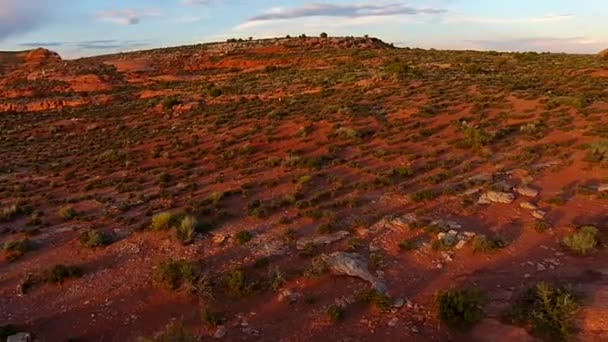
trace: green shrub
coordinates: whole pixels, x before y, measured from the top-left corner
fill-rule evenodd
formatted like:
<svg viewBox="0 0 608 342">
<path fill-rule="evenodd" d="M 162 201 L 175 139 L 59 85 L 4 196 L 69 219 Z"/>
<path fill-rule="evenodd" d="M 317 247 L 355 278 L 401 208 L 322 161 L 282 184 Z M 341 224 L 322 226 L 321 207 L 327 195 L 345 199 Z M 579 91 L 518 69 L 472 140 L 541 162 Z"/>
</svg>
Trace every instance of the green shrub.
<svg viewBox="0 0 608 342">
<path fill-rule="evenodd" d="M 326 314 L 330 321 L 335 322 L 337 322 L 341 320 L 345 317 L 345 309 L 343 306 L 334 304 L 329 306 L 326 311 Z"/>
<path fill-rule="evenodd" d="M 187 216 L 182 219 L 180 223 L 175 229 L 175 237 L 184 245 L 191 244 L 194 240 L 195 235 L 198 223 L 196 219 L 192 216 Z"/>
<path fill-rule="evenodd" d="M 235 235 L 235 240 L 237 244 L 242 245 L 252 240 L 252 235 L 249 231 L 243 230 L 238 232 Z"/>
<path fill-rule="evenodd" d="M 428 200 L 432 200 L 436 198 L 438 196 L 437 193 L 431 190 L 423 190 L 415 193 L 411 195 L 412 200 L 416 202 L 422 202 Z"/>
<path fill-rule="evenodd" d="M 0 209 L 0 222 L 3 221 L 8 221 L 14 218 L 20 214 L 21 214 L 22 210 L 19 206 L 15 205 L 13 205 L 8 207 Z"/>
<path fill-rule="evenodd" d="M 66 207 L 62 207 L 59 211 L 59 215 L 62 219 L 67 220 L 73 219 L 77 214 L 74 208 L 70 206 L 64 206 Z"/>
<path fill-rule="evenodd" d="M 201 308 L 201 319 L 204 324 L 209 328 L 214 328 L 221 324 L 223 320 L 220 314 L 220 313 L 213 311 L 207 307 L 203 307 L 205 308 Z"/>
<path fill-rule="evenodd" d="M 268 275 L 270 288 L 274 291 L 278 291 L 284 285 L 286 281 L 285 279 L 285 275 L 278 267 L 274 267 L 269 270 L 269 277 Z"/>
<path fill-rule="evenodd" d="M 169 230 L 171 228 L 172 214 L 167 212 L 163 212 L 158 214 L 157 214 L 152 217 L 152 222 L 151 226 L 152 230 L 159 231 Z"/>
<path fill-rule="evenodd" d="M 450 290 L 438 292 L 435 296 L 435 301 L 438 306 L 438 313 L 439 319 L 449 327 L 453 329 L 462 330 L 467 330 L 473 327 L 479 321 L 483 318 L 483 313 L 480 307 L 480 299 L 477 293 L 467 290 Z"/>
<path fill-rule="evenodd" d="M 487 145 L 491 142 L 491 137 L 481 128 L 476 127 L 467 125 L 462 125 L 461 128 L 464 135 L 464 140 L 461 145 L 464 147 L 473 149 L 477 150 Z"/>
<path fill-rule="evenodd" d="M 180 100 L 180 99 L 175 96 L 171 96 L 163 100 L 162 105 L 163 109 L 166 110 L 170 110 L 174 107 L 183 103 Z"/>
<path fill-rule="evenodd" d="M 572 321 L 574 316 L 579 309 L 578 301 L 574 295 L 565 288 L 552 286 L 546 283 L 539 283 L 534 287 L 530 288 L 514 306 L 506 313 L 505 318 L 511 323 L 524 325 L 531 324 L 536 333 L 547 336 L 551 340 L 560 339 L 558 340 L 566 339 L 572 331 Z"/>
<path fill-rule="evenodd" d="M 544 221 L 539 220 L 535 222 L 534 228 L 538 233 L 542 233 L 549 229 L 550 227 L 550 225 L 545 221 Z"/>
<path fill-rule="evenodd" d="M 153 277 L 156 282 L 161 284 L 171 290 L 175 290 L 187 283 L 194 284 L 199 275 L 199 268 L 193 263 L 186 261 L 167 260 L 157 265 L 153 271 Z"/>
<path fill-rule="evenodd" d="M 581 255 L 586 255 L 593 251 L 599 242 L 597 238 L 598 231 L 596 227 L 590 226 L 585 226 L 580 228 L 577 232 L 571 235 L 564 238 L 562 242 L 565 247 L 574 252 Z"/>
<path fill-rule="evenodd" d="M 391 309 L 391 304 L 387 296 L 373 289 L 369 288 L 360 292 L 357 297 L 361 302 L 366 304 L 373 305 L 378 311 L 383 312 L 387 312 Z"/>
<path fill-rule="evenodd" d="M 254 292 L 257 283 L 251 282 L 247 279 L 247 275 L 245 269 L 238 267 L 231 270 L 228 274 L 225 279 L 225 285 L 227 290 L 231 295 L 235 297 L 240 298 L 244 297 Z"/>
<path fill-rule="evenodd" d="M 83 274 L 82 270 L 76 266 L 69 266 L 60 264 L 55 266 L 46 272 L 45 280 L 53 284 L 62 284 L 65 280 L 80 278 Z"/>
<path fill-rule="evenodd" d="M 508 244 L 506 241 L 499 237 L 488 237 L 485 235 L 478 235 L 474 237 L 472 243 L 473 251 L 476 252 L 491 251 L 500 249 L 505 248 Z"/>
<path fill-rule="evenodd" d="M 591 144 L 589 146 L 585 160 L 591 162 L 595 162 L 604 164 L 608 164 L 608 140 L 604 140 L 602 141 L 598 141 Z"/>
<path fill-rule="evenodd" d="M 91 248 L 101 247 L 106 245 L 109 242 L 106 236 L 97 230 L 93 229 L 82 233 L 80 237 L 80 242 L 84 247 Z"/>
<path fill-rule="evenodd" d="M 403 240 L 398 243 L 400 250 L 405 251 L 411 251 L 415 250 L 419 248 L 419 244 L 417 240 L 415 239 L 406 239 L 408 240 Z"/>
<path fill-rule="evenodd" d="M 8 260 L 13 260 L 19 258 L 32 249 L 32 245 L 29 239 L 23 239 L 21 240 L 8 241 L 3 244 L 2 248 L 6 255 Z"/>
</svg>

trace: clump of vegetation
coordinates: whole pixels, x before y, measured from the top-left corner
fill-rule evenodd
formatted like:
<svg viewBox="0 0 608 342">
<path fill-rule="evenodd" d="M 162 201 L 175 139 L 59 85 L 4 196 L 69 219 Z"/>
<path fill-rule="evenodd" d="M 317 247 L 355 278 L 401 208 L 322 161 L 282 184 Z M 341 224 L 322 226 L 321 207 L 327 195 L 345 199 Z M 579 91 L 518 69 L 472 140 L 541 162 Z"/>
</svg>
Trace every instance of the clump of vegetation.
<svg viewBox="0 0 608 342">
<path fill-rule="evenodd" d="M 587 154 L 585 160 L 591 162 L 595 162 L 600 163 L 604 165 L 608 165 L 608 140 L 598 141 L 593 143 L 588 146 Z"/>
<path fill-rule="evenodd" d="M 22 256 L 32 249 L 32 245 L 28 238 L 19 240 L 8 241 L 3 244 L 2 248 L 8 260 L 14 260 Z"/>
<path fill-rule="evenodd" d="M 163 109 L 166 110 L 170 110 L 174 107 L 183 103 L 181 101 L 177 96 L 170 96 L 163 100 L 162 105 Z"/>
<path fill-rule="evenodd" d="M 371 305 L 381 312 L 387 312 L 391 309 L 391 304 L 387 296 L 373 289 L 369 288 L 360 292 L 357 297 L 363 303 Z"/>
<path fill-rule="evenodd" d="M 274 291 L 278 291 L 285 283 L 286 282 L 285 275 L 278 267 L 272 267 L 274 268 L 270 269 L 268 279 L 269 277 L 269 282 L 270 288 Z"/>
<path fill-rule="evenodd" d="M 77 214 L 75 210 L 72 206 L 65 206 L 60 209 L 58 213 L 61 218 L 65 220 L 70 220 L 74 218 Z"/>
<path fill-rule="evenodd" d="M 242 231 L 237 232 L 234 237 L 237 244 L 242 245 L 243 245 L 248 242 L 253 238 L 252 234 L 248 231 L 244 230 L 240 230 Z"/>
<path fill-rule="evenodd" d="M 337 322 L 341 320 L 345 317 L 346 312 L 344 307 L 340 305 L 335 304 L 329 306 L 326 311 L 326 314 L 328 318 L 331 322 Z"/>
<path fill-rule="evenodd" d="M 586 255 L 592 252 L 599 243 L 597 236 L 598 232 L 598 229 L 592 226 L 584 226 L 579 228 L 577 232 L 571 235 L 564 238 L 562 242 L 565 247 L 574 252 L 580 255 Z"/>
<path fill-rule="evenodd" d="M 467 330 L 471 328 L 483 318 L 483 312 L 481 308 L 481 303 L 479 295 L 475 292 L 468 290 L 450 290 L 438 292 L 435 296 L 435 301 L 438 306 L 438 318 L 449 327 L 453 329 L 462 330 Z"/>
<path fill-rule="evenodd" d="M 80 237 L 80 242 L 84 247 L 91 248 L 103 247 L 109 243 L 109 239 L 102 233 L 95 229 L 91 229 L 82 233 Z"/>
<path fill-rule="evenodd" d="M 438 195 L 435 191 L 431 190 L 423 190 L 415 193 L 411 195 L 412 200 L 416 202 L 421 202 L 435 199 Z"/>
<path fill-rule="evenodd" d="M 225 279 L 225 285 L 226 289 L 229 293 L 235 297 L 240 298 L 244 297 L 254 292 L 258 283 L 249 281 L 245 269 L 240 267 L 236 267 L 229 272 Z"/>
<path fill-rule="evenodd" d="M 214 311 L 207 307 L 203 307 L 202 309 L 201 307 L 201 319 L 204 324 L 209 328 L 215 328 L 222 323 L 223 319 L 220 313 Z"/>
<path fill-rule="evenodd" d="M 546 336 L 553 340 L 557 339 L 562 340 L 567 338 L 572 333 L 572 320 L 579 308 L 578 300 L 569 290 L 563 287 L 557 287 L 544 283 L 539 283 L 534 287 L 530 288 L 522 297 L 519 302 L 515 305 L 506 313 L 505 317 L 510 323 L 519 324 L 531 324 L 536 333 Z"/>
<path fill-rule="evenodd" d="M 195 284 L 196 281 L 199 275 L 199 269 L 195 264 L 184 260 L 179 261 L 173 260 L 169 260 L 162 262 L 153 269 L 153 277 L 156 282 L 171 290 L 175 290 L 185 284 Z"/>
<path fill-rule="evenodd" d="M 417 240 L 415 239 L 405 239 L 407 240 L 403 240 L 398 243 L 398 247 L 403 251 L 411 251 L 415 250 L 419 248 L 419 244 Z"/>
<path fill-rule="evenodd" d="M 493 237 L 488 237 L 485 235 L 478 235 L 474 237 L 472 242 L 473 252 L 479 252 L 492 251 L 504 248 L 508 245 L 508 242 L 501 238 L 497 236 Z"/>
<path fill-rule="evenodd" d="M 550 225 L 545 221 L 539 220 L 535 222 L 534 227 L 535 231 L 539 232 L 537 233 L 542 233 L 550 229 Z"/>
<path fill-rule="evenodd" d="M 192 216 L 188 215 L 183 218 L 180 223 L 175 229 L 175 236 L 182 245 L 187 245 L 193 243 L 198 223 L 196 219 Z"/>
<path fill-rule="evenodd" d="M 4 208 L 3 207 L 1 211 L 0 209 L 0 221 L 6 221 L 10 220 L 14 218 L 20 214 L 22 210 L 21 209 L 18 205 L 11 205 L 11 206 Z"/>
<path fill-rule="evenodd" d="M 82 277 L 83 271 L 79 267 L 71 265 L 64 265 L 60 264 L 55 266 L 46 272 L 45 278 L 47 282 L 54 284 L 61 284 L 65 281 L 70 279 L 74 279 Z"/>
<path fill-rule="evenodd" d="M 466 124 L 462 124 L 461 129 L 464 135 L 464 139 L 459 146 L 473 149 L 478 150 L 489 144 L 491 140 L 490 136 L 484 129 Z"/>
<path fill-rule="evenodd" d="M 386 64 L 384 68 L 385 72 L 389 74 L 393 75 L 398 78 L 415 77 L 420 76 L 421 72 L 419 68 L 404 61 L 398 58 L 396 58 Z"/>
<path fill-rule="evenodd" d="M 308 277 L 316 277 L 321 275 L 327 271 L 328 267 L 327 263 L 320 257 L 318 256 L 311 260 L 311 264 L 304 270 L 304 275 Z"/>
<path fill-rule="evenodd" d="M 157 214 L 152 217 L 152 222 L 151 226 L 152 230 L 157 231 L 162 231 L 169 230 L 171 227 L 172 218 L 172 214 L 167 212 L 163 212 L 158 214 Z"/>
</svg>

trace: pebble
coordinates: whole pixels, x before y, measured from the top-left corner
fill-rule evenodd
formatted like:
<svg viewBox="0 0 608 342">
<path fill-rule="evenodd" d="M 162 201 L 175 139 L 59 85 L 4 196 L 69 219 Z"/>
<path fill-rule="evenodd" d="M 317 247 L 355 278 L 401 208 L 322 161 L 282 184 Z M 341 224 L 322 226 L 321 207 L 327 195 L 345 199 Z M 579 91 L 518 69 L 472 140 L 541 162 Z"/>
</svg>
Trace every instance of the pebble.
<svg viewBox="0 0 608 342">
<path fill-rule="evenodd" d="M 537 271 L 541 272 L 546 270 L 546 267 L 542 264 L 538 263 L 540 264 L 537 264 Z"/>
<path fill-rule="evenodd" d="M 534 198 L 535 197 L 538 195 L 538 190 L 532 188 L 526 185 L 521 185 L 523 186 L 520 186 L 515 189 L 517 193 L 523 196 L 528 197 Z"/>
<path fill-rule="evenodd" d="M 217 330 L 216 331 L 213 336 L 214 338 L 219 339 L 224 338 L 227 333 L 227 329 L 223 326 L 218 326 Z"/>
<path fill-rule="evenodd" d="M 396 326 L 398 322 L 398 318 L 397 317 L 393 317 L 388 323 L 389 328 L 390 327 L 394 327 Z"/>
<path fill-rule="evenodd" d="M 392 306 L 395 308 L 402 308 L 405 303 L 405 302 L 404 298 L 397 298 L 394 302 Z"/>
</svg>

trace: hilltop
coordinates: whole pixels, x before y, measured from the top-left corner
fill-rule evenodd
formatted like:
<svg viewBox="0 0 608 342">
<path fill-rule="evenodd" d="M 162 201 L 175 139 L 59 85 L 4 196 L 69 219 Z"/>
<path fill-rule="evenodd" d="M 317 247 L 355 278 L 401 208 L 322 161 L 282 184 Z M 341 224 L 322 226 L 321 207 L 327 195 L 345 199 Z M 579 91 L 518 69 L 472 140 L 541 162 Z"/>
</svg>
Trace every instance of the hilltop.
<svg viewBox="0 0 608 342">
<path fill-rule="evenodd" d="M 142 336 L 190 336 L 190 340 L 337 341 L 523 341 L 567 339 L 598 342 L 608 333 L 605 317 L 608 282 L 606 238 L 608 227 L 608 61 L 591 55 L 449 51 L 396 48 L 372 37 L 307 38 L 301 37 L 203 44 L 65 60 L 48 50 L 0 54 L 0 156 L 0 323 L 0 339 L 21 330 L 45 341 L 79 340 L 130 341 Z"/>
</svg>

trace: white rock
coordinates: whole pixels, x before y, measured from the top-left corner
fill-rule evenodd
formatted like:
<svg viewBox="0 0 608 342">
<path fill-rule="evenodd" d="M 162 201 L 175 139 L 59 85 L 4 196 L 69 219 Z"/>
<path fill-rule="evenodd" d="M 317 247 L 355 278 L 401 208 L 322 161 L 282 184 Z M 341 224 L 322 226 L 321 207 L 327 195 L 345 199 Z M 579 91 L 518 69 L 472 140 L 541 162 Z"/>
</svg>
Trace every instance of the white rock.
<svg viewBox="0 0 608 342">
<path fill-rule="evenodd" d="M 455 247 L 455 249 L 459 250 L 464 248 L 466 244 L 466 240 L 459 240 Z"/>
<path fill-rule="evenodd" d="M 332 234 L 302 238 L 296 241 L 296 246 L 298 250 L 303 250 L 309 245 L 320 245 L 329 244 L 343 239 L 351 233 L 344 231 L 339 231 Z"/>
<path fill-rule="evenodd" d="M 223 326 L 218 326 L 216 331 L 213 336 L 214 338 L 219 339 L 224 338 L 227 333 L 227 329 Z"/>
<path fill-rule="evenodd" d="M 534 189 L 527 185 L 521 185 L 515 189 L 517 193 L 523 196 L 528 197 L 534 198 L 535 197 L 538 195 L 538 190 Z"/>
<path fill-rule="evenodd" d="M 389 328 L 390 327 L 394 327 L 396 326 L 398 322 L 398 318 L 397 317 L 393 317 L 388 323 Z"/>
<path fill-rule="evenodd" d="M 520 205 L 521 208 L 529 210 L 535 210 L 539 208 L 534 204 L 529 202 L 528 202 L 521 202 Z"/>
<path fill-rule="evenodd" d="M 535 210 L 532 214 L 533 217 L 539 220 L 545 219 L 544 218 L 547 213 L 541 210 Z"/>
<path fill-rule="evenodd" d="M 478 201 L 479 204 L 502 203 L 508 204 L 513 202 L 515 200 L 515 196 L 511 193 L 491 191 L 489 191 L 483 194 L 482 194 Z"/>
</svg>

